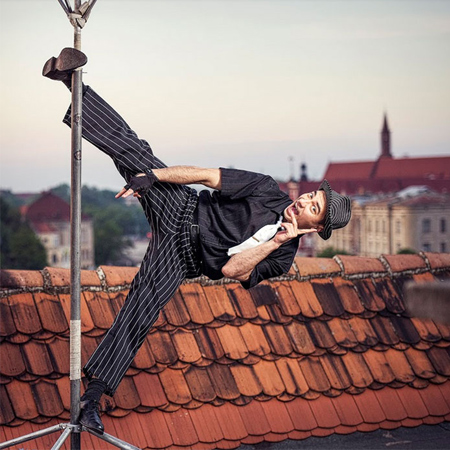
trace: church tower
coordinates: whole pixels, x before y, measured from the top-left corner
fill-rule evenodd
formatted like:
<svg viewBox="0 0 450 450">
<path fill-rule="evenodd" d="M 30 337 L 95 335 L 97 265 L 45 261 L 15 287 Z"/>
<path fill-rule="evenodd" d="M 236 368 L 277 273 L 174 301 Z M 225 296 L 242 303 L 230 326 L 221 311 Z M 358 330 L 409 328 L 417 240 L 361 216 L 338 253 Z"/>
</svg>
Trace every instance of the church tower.
<svg viewBox="0 0 450 450">
<path fill-rule="evenodd" d="M 387 117 L 386 113 L 384 114 L 384 118 L 383 127 L 381 133 L 381 153 L 380 157 L 383 157 L 392 158 L 391 151 L 390 138 L 390 134 L 391 134 L 388 126 Z"/>
</svg>

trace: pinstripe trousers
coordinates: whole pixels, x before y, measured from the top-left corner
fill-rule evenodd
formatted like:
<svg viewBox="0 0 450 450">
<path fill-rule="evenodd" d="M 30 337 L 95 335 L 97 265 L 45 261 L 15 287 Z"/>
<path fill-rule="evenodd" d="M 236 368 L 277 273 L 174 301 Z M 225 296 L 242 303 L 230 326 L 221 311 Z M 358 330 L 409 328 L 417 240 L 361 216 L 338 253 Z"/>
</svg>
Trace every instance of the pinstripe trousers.
<svg viewBox="0 0 450 450">
<path fill-rule="evenodd" d="M 139 271 L 133 281 L 128 295 L 113 324 L 83 369 L 88 379 L 95 377 L 104 381 L 107 385 L 106 394 L 112 396 L 163 307 L 169 301 L 185 278 L 194 277 L 200 274 L 190 238 L 190 230 L 198 198 L 196 191 L 186 186 L 156 182 L 150 192 L 139 199 L 152 230 L 152 237 Z M 134 175 L 147 169 L 167 167 L 154 154 L 147 141 L 139 139 L 117 112 L 112 108 L 89 87 L 83 96 L 83 109 L 82 132 L 83 137 L 112 158 L 118 170 L 127 182 Z M 63 121 L 70 126 L 70 108 Z"/>
</svg>

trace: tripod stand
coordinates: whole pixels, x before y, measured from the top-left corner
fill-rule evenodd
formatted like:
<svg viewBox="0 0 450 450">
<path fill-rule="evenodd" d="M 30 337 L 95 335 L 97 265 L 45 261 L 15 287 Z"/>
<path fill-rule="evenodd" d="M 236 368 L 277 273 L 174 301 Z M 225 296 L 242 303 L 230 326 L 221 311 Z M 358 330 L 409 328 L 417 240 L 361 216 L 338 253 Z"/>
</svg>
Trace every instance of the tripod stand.
<svg viewBox="0 0 450 450">
<path fill-rule="evenodd" d="M 119 448 L 126 450 L 139 450 L 138 448 L 107 433 L 101 435 L 78 424 L 80 409 L 81 367 L 81 317 L 80 306 L 81 284 L 81 260 L 80 256 L 81 238 L 81 157 L 82 135 L 82 73 L 81 68 L 75 70 L 72 75 L 71 152 L 71 199 L 70 203 L 71 239 L 71 265 L 70 272 L 71 284 L 70 351 L 70 391 L 71 395 L 70 418 L 70 423 L 62 423 L 11 440 L 0 444 L 0 450 L 34 439 L 60 431 L 63 431 L 51 449 L 56 450 L 61 448 L 67 438 L 71 438 L 70 450 L 80 450 L 81 444 L 80 433 L 85 431 Z M 81 31 L 87 20 L 96 0 L 89 0 L 82 4 L 80 0 L 74 0 L 74 9 L 70 4 L 70 0 L 58 0 L 74 28 L 74 48 L 81 51 Z"/>
</svg>

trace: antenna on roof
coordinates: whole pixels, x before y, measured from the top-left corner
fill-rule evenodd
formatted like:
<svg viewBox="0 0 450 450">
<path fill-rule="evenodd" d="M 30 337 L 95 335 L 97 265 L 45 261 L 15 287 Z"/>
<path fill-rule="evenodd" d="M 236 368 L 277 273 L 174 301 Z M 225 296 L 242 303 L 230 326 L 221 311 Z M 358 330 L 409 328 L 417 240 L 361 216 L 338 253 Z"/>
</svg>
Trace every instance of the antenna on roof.
<svg viewBox="0 0 450 450">
<path fill-rule="evenodd" d="M 81 432 L 86 431 L 107 442 L 119 448 L 127 450 L 139 450 L 138 448 L 128 443 L 106 433 L 101 435 L 78 424 L 80 409 L 81 367 L 81 322 L 80 305 L 81 283 L 81 178 L 82 118 L 82 68 L 74 70 L 72 77 L 71 145 L 71 200 L 70 205 L 71 227 L 71 265 L 70 272 L 71 284 L 70 351 L 70 372 L 71 412 L 70 423 L 61 423 L 0 444 L 0 450 L 59 431 L 63 431 L 53 446 L 51 450 L 59 450 L 69 435 L 71 438 L 70 450 L 81 450 Z M 70 0 L 58 0 L 74 29 L 74 48 L 81 51 L 81 31 L 88 19 L 90 13 L 97 0 L 88 0 L 81 4 L 81 0 L 74 0 L 74 8 L 71 7 Z"/>
</svg>

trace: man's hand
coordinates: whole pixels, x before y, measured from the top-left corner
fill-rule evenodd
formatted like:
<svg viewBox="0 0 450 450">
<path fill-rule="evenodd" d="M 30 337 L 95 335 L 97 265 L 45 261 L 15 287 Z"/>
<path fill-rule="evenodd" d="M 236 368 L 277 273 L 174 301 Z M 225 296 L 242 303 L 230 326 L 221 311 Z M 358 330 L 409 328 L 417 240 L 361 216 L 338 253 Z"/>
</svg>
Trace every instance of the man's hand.
<svg viewBox="0 0 450 450">
<path fill-rule="evenodd" d="M 158 179 L 152 171 L 149 171 L 149 173 L 141 173 L 131 178 L 129 183 L 122 188 L 120 192 L 116 194 L 115 198 L 119 198 L 122 197 L 126 198 L 132 194 L 136 197 L 141 197 L 141 194 L 146 194 L 150 190 L 153 185 Z"/>
<path fill-rule="evenodd" d="M 288 241 L 297 237 L 298 235 L 311 233 L 319 231 L 317 228 L 303 229 L 298 229 L 298 224 L 296 218 L 294 214 L 289 212 L 292 222 L 284 222 L 280 225 L 283 227 L 283 230 L 278 232 L 273 239 L 274 242 L 281 245 Z"/>
</svg>

